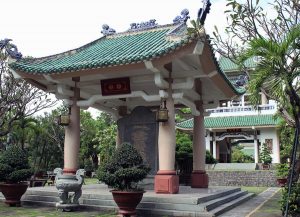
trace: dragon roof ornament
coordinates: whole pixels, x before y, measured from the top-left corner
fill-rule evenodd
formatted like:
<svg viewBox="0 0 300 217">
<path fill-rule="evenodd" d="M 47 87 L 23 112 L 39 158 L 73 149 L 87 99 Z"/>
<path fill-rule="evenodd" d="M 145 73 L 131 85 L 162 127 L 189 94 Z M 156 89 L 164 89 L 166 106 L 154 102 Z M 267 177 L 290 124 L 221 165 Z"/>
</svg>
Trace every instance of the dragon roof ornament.
<svg viewBox="0 0 300 217">
<path fill-rule="evenodd" d="M 116 30 L 112 28 L 110 28 L 107 24 L 103 24 L 102 26 L 102 30 L 101 33 L 105 36 L 107 36 L 112 35 L 116 33 Z"/>
<path fill-rule="evenodd" d="M 131 23 L 130 25 L 130 29 L 127 31 L 135 31 L 148 29 L 157 27 L 158 24 L 157 24 L 155 19 L 150 19 L 149 21 L 138 23 Z"/>
<path fill-rule="evenodd" d="M 18 51 L 17 46 L 13 44 L 10 43 L 11 39 L 10 39 L 4 38 L 6 39 L 0 40 L 0 48 L 1 52 L 3 49 L 7 54 L 10 57 L 14 59 L 18 60 L 22 58 L 22 54 L 19 52 Z"/>
<path fill-rule="evenodd" d="M 173 21 L 174 24 L 185 23 L 186 23 L 189 18 L 190 18 L 189 14 L 189 10 L 187 9 L 183 9 L 181 12 L 181 16 L 179 15 L 174 18 Z"/>
</svg>

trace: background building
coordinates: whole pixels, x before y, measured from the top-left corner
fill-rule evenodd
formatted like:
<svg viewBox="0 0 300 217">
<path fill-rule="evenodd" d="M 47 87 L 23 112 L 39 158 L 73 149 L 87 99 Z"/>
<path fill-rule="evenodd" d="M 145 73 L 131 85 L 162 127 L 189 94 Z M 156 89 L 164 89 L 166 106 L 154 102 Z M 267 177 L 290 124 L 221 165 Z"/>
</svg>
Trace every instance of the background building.
<svg viewBox="0 0 300 217">
<path fill-rule="evenodd" d="M 220 163 L 231 163 L 232 146 L 239 145 L 243 148 L 242 151 L 248 155 L 253 156 L 255 163 L 259 163 L 259 153 L 263 143 L 266 143 L 271 153 L 272 159 L 272 163 L 280 163 L 280 153 L 279 134 L 276 127 L 278 120 L 275 120 L 273 117 L 277 109 L 276 102 L 266 99 L 268 98 L 261 92 L 261 103 L 256 109 L 249 103 L 249 95 L 245 94 L 238 98 L 231 100 L 220 100 L 218 107 L 210 109 L 206 109 L 207 115 L 205 118 L 206 137 L 206 147 Z M 223 57 L 219 61 L 220 66 L 232 83 L 237 85 L 247 79 L 246 74 L 240 71 L 237 65 L 228 59 Z M 185 131 L 193 131 L 193 119 L 190 119 L 177 124 L 177 129 Z M 256 62 L 255 58 L 246 61 L 246 66 L 254 70 Z"/>
</svg>

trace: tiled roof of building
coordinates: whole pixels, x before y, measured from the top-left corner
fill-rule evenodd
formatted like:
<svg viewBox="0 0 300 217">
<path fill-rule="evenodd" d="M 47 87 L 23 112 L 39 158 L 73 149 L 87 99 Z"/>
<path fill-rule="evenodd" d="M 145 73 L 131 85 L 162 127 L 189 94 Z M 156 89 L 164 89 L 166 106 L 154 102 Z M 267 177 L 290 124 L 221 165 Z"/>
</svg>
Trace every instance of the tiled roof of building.
<svg viewBox="0 0 300 217">
<path fill-rule="evenodd" d="M 230 59 L 226 58 L 221 56 L 219 60 L 219 61 L 220 66 L 224 72 L 237 71 L 239 70 L 239 66 L 231 61 Z M 245 61 L 245 66 L 249 68 L 255 68 L 257 64 L 254 57 L 252 58 L 250 58 Z"/>
<path fill-rule="evenodd" d="M 233 128 L 257 126 L 273 126 L 277 125 L 278 121 L 273 118 L 273 115 L 246 115 L 244 116 L 235 116 L 213 117 L 205 117 L 205 128 L 220 128 Z M 177 123 L 176 127 L 180 129 L 184 129 L 189 130 L 193 129 L 193 119 L 190 119 L 179 123 Z"/>
<path fill-rule="evenodd" d="M 179 27 L 176 25 L 165 25 L 141 31 L 118 33 L 111 35 L 102 37 L 88 44 L 76 49 L 59 54 L 41 58 L 24 58 L 17 62 L 10 64 L 10 68 L 32 74 L 40 74 L 59 73 L 71 71 L 77 71 L 85 69 L 102 68 L 117 65 L 128 64 L 135 63 L 156 58 L 172 52 L 176 49 L 189 43 L 192 42 L 192 38 L 186 34 L 182 34 L 180 28 L 175 38 L 167 37 L 169 32 Z"/>
</svg>

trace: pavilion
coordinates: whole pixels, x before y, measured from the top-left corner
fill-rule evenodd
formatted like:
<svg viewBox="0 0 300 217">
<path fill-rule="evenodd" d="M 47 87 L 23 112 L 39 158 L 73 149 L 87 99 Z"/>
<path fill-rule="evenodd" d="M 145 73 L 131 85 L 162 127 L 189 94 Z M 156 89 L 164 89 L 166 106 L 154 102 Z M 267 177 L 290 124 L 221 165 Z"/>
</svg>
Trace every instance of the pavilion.
<svg viewBox="0 0 300 217">
<path fill-rule="evenodd" d="M 65 127 L 64 158 L 64 167 L 63 172 L 67 174 L 74 174 L 78 168 L 78 154 L 80 146 L 80 108 L 92 107 L 109 113 L 117 120 L 127 115 L 137 106 L 144 106 L 154 111 L 159 110 L 162 101 L 165 101 L 168 112 L 168 121 L 159 123 L 158 142 L 158 171 L 155 177 L 155 192 L 160 193 L 178 193 L 179 181 L 174 168 L 175 162 L 175 108 L 187 107 L 191 109 L 194 123 L 192 188 L 208 188 L 208 177 L 205 171 L 205 143 L 204 110 L 215 107 L 220 100 L 228 100 L 245 92 L 233 84 L 221 70 L 215 57 L 209 37 L 205 32 L 204 28 L 198 29 L 196 34 L 187 34 L 187 27 L 188 11 L 183 9 L 182 14 L 174 19 L 173 24 L 158 25 L 154 19 L 148 22 L 131 24 L 129 31 L 118 33 L 107 25 L 103 25 L 102 32 L 104 36 L 79 48 L 50 56 L 39 58 L 26 58 L 10 63 L 10 68 L 16 78 L 21 78 L 44 91 L 55 94 L 57 98 L 65 101 L 70 107 L 70 124 Z M 198 13 L 198 20 L 203 25 L 210 5 L 205 5 Z"/>
</svg>

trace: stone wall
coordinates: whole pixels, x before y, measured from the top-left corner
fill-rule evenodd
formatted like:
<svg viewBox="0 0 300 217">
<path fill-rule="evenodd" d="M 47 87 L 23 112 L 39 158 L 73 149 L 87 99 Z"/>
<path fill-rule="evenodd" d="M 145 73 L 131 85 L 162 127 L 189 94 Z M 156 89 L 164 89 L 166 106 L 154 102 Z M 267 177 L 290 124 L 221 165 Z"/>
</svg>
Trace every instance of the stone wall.
<svg viewBox="0 0 300 217">
<path fill-rule="evenodd" d="M 244 171 L 217 171 L 209 170 L 211 171 L 207 171 L 207 173 L 209 177 L 209 185 L 212 186 L 266 186 L 271 187 L 278 186 L 277 183 L 275 174 L 275 170 L 266 170 Z"/>
</svg>

